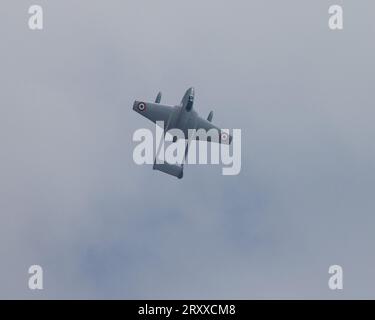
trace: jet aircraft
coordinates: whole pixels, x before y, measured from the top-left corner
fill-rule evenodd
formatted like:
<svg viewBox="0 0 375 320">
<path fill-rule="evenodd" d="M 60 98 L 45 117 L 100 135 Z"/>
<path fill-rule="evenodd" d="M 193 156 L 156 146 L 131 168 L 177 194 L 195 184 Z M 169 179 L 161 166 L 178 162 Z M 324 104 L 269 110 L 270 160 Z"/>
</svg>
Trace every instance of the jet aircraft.
<svg viewBox="0 0 375 320">
<path fill-rule="evenodd" d="M 174 106 L 161 104 L 162 93 L 159 92 L 154 102 L 135 101 L 133 105 L 133 110 L 155 123 L 163 121 L 164 125 L 164 135 L 168 130 L 175 129 L 180 129 L 184 134 L 187 140 L 192 139 L 201 140 L 201 136 L 197 136 L 189 137 L 189 129 L 193 129 L 197 130 L 202 129 L 207 132 L 212 129 L 217 131 L 217 142 L 214 137 L 208 134 L 207 141 L 225 144 L 231 144 L 232 136 L 211 123 L 213 116 L 213 111 L 211 111 L 206 119 L 201 118 L 196 111 L 193 110 L 195 94 L 194 88 L 189 88 L 184 95 L 179 105 Z M 183 173 L 184 163 L 178 164 L 170 164 L 166 162 L 158 164 L 155 159 L 153 169 L 158 170 L 176 177 L 180 179 L 183 177 Z M 189 145 L 187 146 L 185 152 L 185 159 L 186 157 Z M 175 135 L 172 142 L 176 142 L 177 138 Z"/>
</svg>

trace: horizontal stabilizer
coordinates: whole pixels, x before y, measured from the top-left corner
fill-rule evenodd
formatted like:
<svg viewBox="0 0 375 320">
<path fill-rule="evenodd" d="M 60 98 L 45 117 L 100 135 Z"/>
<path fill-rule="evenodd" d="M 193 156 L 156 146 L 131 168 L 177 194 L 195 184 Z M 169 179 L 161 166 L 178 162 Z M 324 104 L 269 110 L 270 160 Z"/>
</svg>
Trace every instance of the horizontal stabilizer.
<svg viewBox="0 0 375 320">
<path fill-rule="evenodd" d="M 154 170 L 158 170 L 160 171 L 176 177 L 179 179 L 182 179 L 183 175 L 183 165 L 175 165 L 169 164 L 165 162 L 166 163 L 159 164 L 155 163 L 153 167 Z"/>
</svg>

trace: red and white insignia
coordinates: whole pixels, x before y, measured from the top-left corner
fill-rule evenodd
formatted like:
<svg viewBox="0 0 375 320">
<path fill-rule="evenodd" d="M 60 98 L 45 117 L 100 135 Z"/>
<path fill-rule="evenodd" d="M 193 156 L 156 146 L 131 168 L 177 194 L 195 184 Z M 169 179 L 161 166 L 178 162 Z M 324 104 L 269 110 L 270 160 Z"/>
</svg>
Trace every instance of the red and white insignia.
<svg viewBox="0 0 375 320">
<path fill-rule="evenodd" d="M 143 112 L 144 111 L 146 110 L 146 104 L 142 102 L 141 101 L 138 105 L 138 110 Z"/>
</svg>

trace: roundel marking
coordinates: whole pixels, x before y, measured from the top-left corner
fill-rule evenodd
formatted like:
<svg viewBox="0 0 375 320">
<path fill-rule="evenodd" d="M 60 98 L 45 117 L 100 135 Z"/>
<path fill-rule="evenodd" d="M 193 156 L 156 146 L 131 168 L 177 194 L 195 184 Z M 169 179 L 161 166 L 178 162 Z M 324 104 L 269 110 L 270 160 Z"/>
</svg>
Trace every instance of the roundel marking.
<svg viewBox="0 0 375 320">
<path fill-rule="evenodd" d="M 221 140 L 226 141 L 227 141 L 228 137 L 228 134 L 224 132 L 222 133 L 221 134 Z"/>
<path fill-rule="evenodd" d="M 146 110 L 146 104 L 144 102 L 140 102 L 138 105 L 138 110 L 143 112 L 144 111 Z"/>
</svg>

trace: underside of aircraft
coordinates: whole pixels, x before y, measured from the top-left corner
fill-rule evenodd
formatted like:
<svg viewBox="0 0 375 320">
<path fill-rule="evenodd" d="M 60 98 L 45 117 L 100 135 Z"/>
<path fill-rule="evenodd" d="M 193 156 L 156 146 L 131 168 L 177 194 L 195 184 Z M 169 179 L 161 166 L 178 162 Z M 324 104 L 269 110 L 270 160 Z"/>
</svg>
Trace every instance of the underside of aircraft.
<svg viewBox="0 0 375 320">
<path fill-rule="evenodd" d="M 213 115 L 213 111 L 211 111 L 206 119 L 201 118 L 196 111 L 193 110 L 195 95 L 194 88 L 189 88 L 184 95 L 179 105 L 172 106 L 161 104 L 162 93 L 159 92 L 154 102 L 135 101 L 133 105 L 133 110 L 155 123 L 163 121 L 164 125 L 164 136 L 170 129 L 180 129 L 184 134 L 186 139 L 197 139 L 201 140 L 201 136 L 189 136 L 189 130 L 196 129 L 194 130 L 216 131 L 218 135 L 208 136 L 207 141 L 217 143 L 230 144 L 232 140 L 232 136 L 219 128 L 212 124 Z M 179 164 L 159 163 L 156 160 L 152 169 L 161 171 L 181 179 L 183 176 L 184 163 Z M 186 158 L 189 146 L 186 147 L 185 158 Z M 174 143 L 178 137 L 174 137 Z"/>
</svg>

